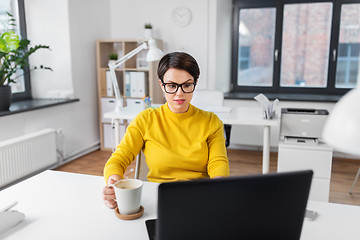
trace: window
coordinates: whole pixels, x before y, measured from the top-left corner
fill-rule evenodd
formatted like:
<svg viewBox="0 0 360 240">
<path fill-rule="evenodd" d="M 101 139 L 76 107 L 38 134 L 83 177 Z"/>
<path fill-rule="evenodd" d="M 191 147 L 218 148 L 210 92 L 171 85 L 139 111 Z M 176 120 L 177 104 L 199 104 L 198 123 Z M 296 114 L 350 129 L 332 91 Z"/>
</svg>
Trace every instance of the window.
<svg viewBox="0 0 360 240">
<path fill-rule="evenodd" d="M 310 3 L 308 4 L 285 4 L 284 9 L 282 37 L 282 46 L 281 50 L 282 54 L 281 62 L 280 83 L 280 87 L 326 87 L 327 83 L 330 38 L 332 14 L 332 3 Z"/>
<path fill-rule="evenodd" d="M 240 36 L 239 41 L 238 79 L 237 84 L 240 86 L 272 86 L 273 58 L 273 52 L 275 29 L 275 22 L 276 10 L 273 8 L 255 8 L 251 9 L 240 9 L 240 23 L 238 32 Z"/>
<path fill-rule="evenodd" d="M 352 88 L 356 86 L 356 84 L 358 73 L 359 56 L 360 44 L 357 43 L 353 44 L 349 43 L 347 44 L 343 43 L 343 44 L 339 43 L 339 50 L 337 63 L 336 82 L 336 88 Z"/>
<path fill-rule="evenodd" d="M 240 92 L 287 93 L 329 95 L 341 95 L 357 85 L 359 71 L 360 37 L 360 1 L 350 0 L 261 0 L 257 1 L 249 0 L 234 0 L 232 43 L 233 52 L 232 59 L 232 92 Z"/>
<path fill-rule="evenodd" d="M 1 0 L 0 7 L 0 34 L 9 29 L 8 28 L 8 22 L 9 18 L 7 12 L 12 14 L 16 20 L 16 26 L 13 30 L 23 38 L 26 38 L 25 14 L 24 11 L 24 0 Z M 29 69 L 25 69 L 25 75 L 21 69 L 19 69 L 17 73 L 18 77 L 16 83 L 11 85 L 13 96 L 13 100 L 29 99 L 31 98 L 30 83 L 30 78 Z"/>
</svg>

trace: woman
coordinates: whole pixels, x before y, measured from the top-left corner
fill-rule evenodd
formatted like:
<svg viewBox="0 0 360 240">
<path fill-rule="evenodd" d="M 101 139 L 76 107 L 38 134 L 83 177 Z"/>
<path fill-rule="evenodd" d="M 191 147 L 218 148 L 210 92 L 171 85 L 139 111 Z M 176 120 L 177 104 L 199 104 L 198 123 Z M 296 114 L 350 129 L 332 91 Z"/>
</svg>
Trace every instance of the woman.
<svg viewBox="0 0 360 240">
<path fill-rule="evenodd" d="M 106 182 L 110 184 L 122 179 L 125 171 L 141 150 L 143 150 L 149 170 L 147 177 L 150 182 L 162 182 L 186 180 L 201 178 L 212 178 L 229 176 L 229 166 L 226 152 L 222 121 L 214 113 L 201 110 L 190 104 L 200 73 L 196 60 L 188 54 L 180 52 L 174 52 L 166 55 L 160 60 L 158 67 L 159 84 L 163 91 L 167 102 L 158 109 L 147 109 L 141 112 L 129 125 L 124 137 L 113 154 L 105 165 L 104 174 Z M 105 187 L 103 192 L 105 204 L 111 208 L 116 206 L 114 191 Z"/>
</svg>

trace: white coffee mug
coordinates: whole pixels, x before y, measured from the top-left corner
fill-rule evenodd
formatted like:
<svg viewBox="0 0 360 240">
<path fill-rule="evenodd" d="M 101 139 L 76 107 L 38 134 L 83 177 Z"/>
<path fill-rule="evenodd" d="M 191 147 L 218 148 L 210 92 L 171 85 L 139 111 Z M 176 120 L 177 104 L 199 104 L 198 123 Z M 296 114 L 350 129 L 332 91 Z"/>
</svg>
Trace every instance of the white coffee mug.
<svg viewBox="0 0 360 240">
<path fill-rule="evenodd" d="M 135 179 L 124 179 L 118 181 L 111 185 L 109 186 L 112 186 L 115 192 L 116 200 L 118 208 L 120 214 L 125 215 L 135 214 L 136 213 L 140 211 L 140 206 L 143 182 L 141 180 Z"/>
</svg>

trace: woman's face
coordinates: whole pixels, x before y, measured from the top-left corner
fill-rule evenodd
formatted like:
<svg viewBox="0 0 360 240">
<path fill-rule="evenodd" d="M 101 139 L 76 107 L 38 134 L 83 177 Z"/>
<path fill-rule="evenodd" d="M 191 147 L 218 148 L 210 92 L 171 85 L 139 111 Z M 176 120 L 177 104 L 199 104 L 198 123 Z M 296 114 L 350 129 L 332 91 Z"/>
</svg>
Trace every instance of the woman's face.
<svg viewBox="0 0 360 240">
<path fill-rule="evenodd" d="M 180 86 L 178 89 L 175 93 L 172 94 L 166 93 L 161 81 L 160 79 L 159 81 L 160 85 L 165 95 L 165 97 L 168 103 L 168 105 L 171 111 L 175 113 L 183 113 L 187 111 L 189 107 L 189 104 L 192 98 L 193 94 L 194 93 L 184 93 Z M 165 73 L 163 77 L 163 82 L 166 83 L 173 83 L 177 84 L 190 83 L 190 84 L 195 82 L 193 76 L 188 73 L 187 71 L 173 68 L 169 68 Z"/>
</svg>

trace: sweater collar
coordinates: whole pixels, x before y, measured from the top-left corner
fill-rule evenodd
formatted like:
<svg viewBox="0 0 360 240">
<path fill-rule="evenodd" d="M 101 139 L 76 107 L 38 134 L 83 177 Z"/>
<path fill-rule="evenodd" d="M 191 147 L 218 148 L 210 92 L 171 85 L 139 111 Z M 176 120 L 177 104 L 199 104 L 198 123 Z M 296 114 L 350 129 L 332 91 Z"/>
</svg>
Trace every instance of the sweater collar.
<svg viewBox="0 0 360 240">
<path fill-rule="evenodd" d="M 173 117 L 180 118 L 187 117 L 193 114 L 194 110 L 194 109 L 193 105 L 189 104 L 189 108 L 188 108 L 187 112 L 183 113 L 175 113 L 171 111 L 169 107 L 167 101 L 163 106 L 165 113 Z"/>
</svg>

